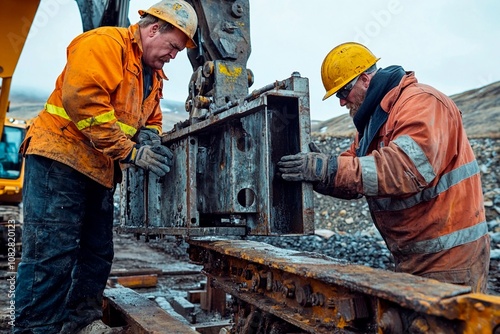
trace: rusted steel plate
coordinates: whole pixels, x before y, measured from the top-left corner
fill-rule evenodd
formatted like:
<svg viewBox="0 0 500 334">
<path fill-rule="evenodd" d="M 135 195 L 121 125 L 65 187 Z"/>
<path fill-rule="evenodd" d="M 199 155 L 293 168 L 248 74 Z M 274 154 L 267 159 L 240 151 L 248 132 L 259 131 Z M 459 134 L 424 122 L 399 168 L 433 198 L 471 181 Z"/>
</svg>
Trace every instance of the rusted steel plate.
<svg viewBox="0 0 500 334">
<path fill-rule="evenodd" d="M 198 243 L 204 247 L 215 250 L 217 252 L 261 264 L 305 277 L 317 279 L 329 283 L 343 286 L 351 290 L 388 298 L 396 302 L 412 305 L 411 300 L 420 300 L 432 303 L 450 297 L 470 292 L 471 288 L 467 287 L 448 284 L 408 274 L 391 272 L 372 268 L 360 265 L 349 264 L 330 257 L 319 255 L 314 253 L 302 252 L 275 247 L 268 244 L 253 241 L 241 240 L 224 240 L 204 242 L 199 239 L 197 241 L 193 240 L 193 244 Z"/>
<path fill-rule="evenodd" d="M 285 182 L 276 175 L 276 164 L 282 156 L 307 150 L 310 142 L 310 125 L 308 79 L 297 74 L 285 80 L 279 89 L 264 91 L 260 97 L 250 101 L 231 101 L 227 109 L 213 110 L 202 118 L 196 117 L 182 127 L 178 127 L 163 136 L 162 142 L 172 150 L 174 158 L 170 172 L 161 178 L 155 178 L 152 174 L 131 168 L 127 169 L 121 187 L 121 231 L 135 233 L 177 235 L 189 237 L 199 236 L 258 235 L 293 235 L 312 234 L 314 230 L 313 190 L 311 184 Z"/>
<path fill-rule="evenodd" d="M 481 323 L 488 333 L 499 326 L 500 298 L 484 295 L 472 298 L 468 287 L 442 283 L 437 281 L 401 273 L 396 273 L 347 263 L 321 255 L 278 248 L 267 244 L 253 241 L 212 238 L 190 240 L 190 255 L 193 260 L 203 262 L 205 273 L 214 279 L 223 290 L 249 303 L 257 303 L 263 309 L 307 331 L 325 333 L 334 328 L 345 330 L 355 327 L 354 332 L 370 331 L 376 326 L 397 331 L 402 325 L 397 325 L 404 319 L 406 328 L 421 328 L 426 333 L 425 328 L 439 329 L 444 328 L 452 329 L 457 333 L 468 333 L 477 323 Z M 471 318 L 475 319 L 475 324 L 467 321 Z"/>
<path fill-rule="evenodd" d="M 500 297 L 476 293 L 471 293 L 447 300 L 443 301 L 442 305 L 443 309 L 455 311 L 455 317 L 462 320 L 468 324 L 468 331 L 464 331 L 464 333 L 479 333 L 496 334 L 500 333 Z"/>
<path fill-rule="evenodd" d="M 134 288 L 138 288 L 155 287 L 158 282 L 158 277 L 155 273 L 150 275 L 144 275 L 122 276 L 111 276 L 108 280 L 108 284 L 110 287 L 114 287 L 118 284 L 125 287 Z"/>
<path fill-rule="evenodd" d="M 197 334 L 198 332 L 194 330 L 189 326 L 168 314 L 155 303 L 147 299 L 130 289 L 126 288 L 107 288 L 104 293 L 106 309 L 104 313 L 119 314 L 129 327 L 128 332 L 136 334 L 156 334 L 165 333 L 188 334 Z"/>
</svg>

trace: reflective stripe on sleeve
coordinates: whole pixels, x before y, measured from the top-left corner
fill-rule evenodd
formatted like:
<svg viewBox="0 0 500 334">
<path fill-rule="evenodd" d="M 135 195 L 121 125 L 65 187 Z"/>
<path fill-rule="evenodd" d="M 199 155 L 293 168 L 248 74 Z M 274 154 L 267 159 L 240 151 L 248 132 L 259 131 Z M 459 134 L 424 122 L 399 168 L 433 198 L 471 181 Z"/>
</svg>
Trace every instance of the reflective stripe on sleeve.
<svg viewBox="0 0 500 334">
<path fill-rule="evenodd" d="M 137 129 L 129 125 L 124 123 L 117 120 L 114 114 L 114 110 L 105 113 L 94 117 L 90 117 L 86 119 L 80 121 L 75 124 L 80 131 L 90 126 L 104 124 L 111 121 L 116 120 L 116 123 L 120 128 L 123 132 L 131 137 L 134 136 L 137 131 Z M 45 104 L 45 110 L 49 113 L 61 117 L 67 120 L 72 121 L 67 113 L 64 108 L 60 107 L 50 104 Z"/>
<path fill-rule="evenodd" d="M 479 173 L 480 171 L 476 159 L 451 171 L 443 175 L 435 186 L 424 190 L 410 197 L 404 199 L 394 198 L 388 198 L 372 199 L 373 207 L 372 205 L 372 210 L 377 211 L 395 211 L 407 209 L 423 202 L 429 201 L 436 197 L 441 193 L 446 192 L 451 187 Z"/>
<path fill-rule="evenodd" d="M 117 123 L 120 128 L 123 132 L 131 137 L 133 137 L 137 131 L 137 129 L 131 126 L 126 124 L 119 121 L 117 121 Z"/>
<path fill-rule="evenodd" d="M 71 122 L 71 119 L 64 109 L 65 108 L 55 106 L 55 105 L 50 104 L 46 104 L 45 106 L 45 110 L 51 114 L 59 116 L 67 120 L 70 120 Z"/>
<path fill-rule="evenodd" d="M 96 125 L 100 125 L 103 124 L 108 123 L 111 121 L 115 121 L 116 119 L 114 114 L 114 110 L 101 114 L 97 116 L 93 116 L 86 119 L 84 119 L 76 123 L 77 128 L 80 130 Z"/>
<path fill-rule="evenodd" d="M 488 228 L 486 222 L 482 222 L 473 226 L 450 233 L 433 239 L 416 242 L 408 245 L 396 251 L 404 255 L 413 254 L 426 254 L 435 253 L 475 241 L 488 233 Z"/>
<path fill-rule="evenodd" d="M 421 148 L 411 137 L 407 135 L 403 135 L 395 139 L 393 143 L 400 147 L 403 152 L 410 158 L 419 172 L 424 178 L 427 183 L 430 183 L 434 179 L 436 175 L 432 166 L 429 162 L 426 155 Z"/>
<path fill-rule="evenodd" d="M 361 169 L 363 188 L 364 194 L 367 196 L 378 196 L 378 181 L 377 170 L 374 157 L 372 156 L 364 156 L 359 158 L 360 166 L 361 164 Z"/>
</svg>

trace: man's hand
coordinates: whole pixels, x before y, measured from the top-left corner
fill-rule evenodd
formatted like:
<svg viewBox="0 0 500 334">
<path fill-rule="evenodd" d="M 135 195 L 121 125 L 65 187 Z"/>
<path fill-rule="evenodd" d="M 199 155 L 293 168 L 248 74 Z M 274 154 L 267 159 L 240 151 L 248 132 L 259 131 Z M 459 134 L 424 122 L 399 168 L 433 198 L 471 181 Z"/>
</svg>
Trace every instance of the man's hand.
<svg viewBox="0 0 500 334">
<path fill-rule="evenodd" d="M 283 179 L 287 181 L 308 181 L 313 182 L 326 180 L 328 171 L 328 162 L 330 157 L 326 154 L 315 152 L 309 153 L 300 153 L 293 155 L 283 156 L 280 160 L 277 165 Z"/>
<path fill-rule="evenodd" d="M 134 146 L 133 150 L 136 150 L 136 152 L 132 151 L 131 154 L 132 156 L 130 160 L 131 163 L 145 170 L 149 170 L 156 174 L 157 176 L 161 177 L 170 171 L 170 167 L 172 166 L 173 158 L 173 154 L 170 149 L 165 146 L 159 145 L 154 146 L 148 145 L 144 145 L 136 149 Z"/>
<path fill-rule="evenodd" d="M 148 145 L 157 145 L 161 143 L 161 139 L 159 135 L 157 130 L 152 128 L 142 127 L 142 129 L 141 127 L 136 135 L 136 140 L 139 145 L 139 146 Z"/>
</svg>

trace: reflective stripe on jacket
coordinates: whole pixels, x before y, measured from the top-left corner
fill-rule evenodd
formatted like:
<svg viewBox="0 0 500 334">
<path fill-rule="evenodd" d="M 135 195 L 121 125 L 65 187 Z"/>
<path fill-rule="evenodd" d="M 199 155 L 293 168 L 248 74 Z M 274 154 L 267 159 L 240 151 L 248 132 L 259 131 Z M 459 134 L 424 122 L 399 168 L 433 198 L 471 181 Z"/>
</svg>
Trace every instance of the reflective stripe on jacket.
<svg viewBox="0 0 500 334">
<path fill-rule="evenodd" d="M 402 79 L 399 85 L 390 91 L 382 100 L 381 106 L 388 114 L 388 119 L 370 145 L 367 156 L 357 157 L 355 152 L 359 142 L 357 137 L 349 150 L 338 156 L 338 170 L 334 182 L 334 188 L 330 187 L 324 192 L 335 197 L 352 198 L 360 194 L 366 196 L 373 219 L 395 258 L 396 270 L 424 276 L 430 273 L 456 271 L 458 283 L 462 283 L 471 274 L 468 270 L 478 258 L 482 248 L 489 247 L 479 168 L 462 124 L 461 113 L 451 99 L 433 88 L 419 83 L 410 71 Z"/>
<path fill-rule="evenodd" d="M 162 118 L 159 102 L 162 97 L 162 80 L 166 78 L 162 70 L 154 72 L 150 94 L 144 99 L 143 85 L 142 50 L 138 25 L 134 24 L 128 28 L 108 27 L 98 28 L 82 34 L 74 39 L 67 49 L 67 64 L 57 80 L 55 89 L 48 99 L 44 108 L 29 128 L 23 148 L 25 154 L 38 154 L 66 164 L 86 175 L 106 187 L 112 187 L 114 178 L 114 163 L 127 157 L 135 143 L 131 139 L 139 128 L 145 126 L 155 128 L 161 132 Z"/>
</svg>

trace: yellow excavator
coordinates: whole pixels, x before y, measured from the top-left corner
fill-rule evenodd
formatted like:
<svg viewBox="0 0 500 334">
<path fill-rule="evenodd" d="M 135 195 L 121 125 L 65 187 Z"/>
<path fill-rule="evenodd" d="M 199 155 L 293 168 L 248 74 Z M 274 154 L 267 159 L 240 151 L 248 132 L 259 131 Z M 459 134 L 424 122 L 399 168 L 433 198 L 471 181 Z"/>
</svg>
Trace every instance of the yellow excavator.
<svg viewBox="0 0 500 334">
<path fill-rule="evenodd" d="M 16 227 L 15 231 L 16 235 L 15 240 L 20 249 L 20 227 L 22 220 L 20 207 L 22 203 L 22 190 L 24 174 L 24 162 L 22 157 L 19 153 L 19 148 L 25 136 L 26 130 L 31 120 L 17 119 L 8 116 L 11 85 L 13 76 L 31 27 L 40 4 L 40 0 L 2 0 L 0 4 L 0 43 L 2 50 L 0 54 L 0 146 L 0 251 L 5 249 L 10 241 L 14 240 L 13 229 L 14 221 Z M 128 20 L 129 0 L 77 0 L 82 20 L 82 30 L 86 31 L 101 26 L 128 26 Z M 6 254 L 5 250 L 1 251 L 0 254 Z"/>
<path fill-rule="evenodd" d="M 21 214 L 20 205 L 22 201 L 22 189 L 24 173 L 24 162 L 22 157 L 19 153 L 19 148 L 24 137 L 28 125 L 28 121 L 8 117 L 10 89 L 13 75 L 34 18 L 39 5 L 39 0 L 20 1 L 12 0 L 5 0 L 1 2 L 0 17 L 0 44 L 2 48 L 0 55 L 0 75 L 1 79 L 0 96 L 0 216 L 0 248 L 5 248 L 14 241 L 20 248 L 20 228 Z"/>
</svg>

